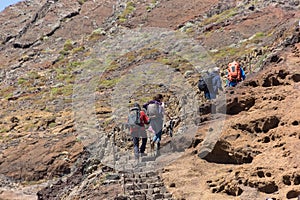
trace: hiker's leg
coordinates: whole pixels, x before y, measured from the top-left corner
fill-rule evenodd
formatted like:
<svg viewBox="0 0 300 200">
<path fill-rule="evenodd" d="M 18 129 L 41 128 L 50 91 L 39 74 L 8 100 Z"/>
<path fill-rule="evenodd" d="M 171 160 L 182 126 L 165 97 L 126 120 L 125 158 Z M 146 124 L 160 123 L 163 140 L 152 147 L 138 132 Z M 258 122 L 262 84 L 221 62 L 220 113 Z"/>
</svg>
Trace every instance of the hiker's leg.
<svg viewBox="0 0 300 200">
<path fill-rule="evenodd" d="M 161 149 L 160 148 L 160 142 L 157 142 L 157 150 Z"/>
<path fill-rule="evenodd" d="M 155 134 L 152 140 L 154 142 L 156 142 L 158 138 L 157 135 L 158 134 Z"/>
<path fill-rule="evenodd" d="M 237 84 L 238 83 L 234 81 L 230 81 L 229 84 L 230 87 L 235 87 Z"/>
<path fill-rule="evenodd" d="M 140 153 L 144 153 L 146 148 L 147 138 L 147 137 L 143 138 L 142 139 L 142 143 L 140 149 Z"/>
<path fill-rule="evenodd" d="M 162 131 L 162 126 L 158 132 L 157 131 L 153 139 L 154 143 L 156 140 L 158 143 L 161 139 Z"/>
<path fill-rule="evenodd" d="M 211 99 L 209 91 L 205 91 L 205 98 L 207 99 Z"/>
<path fill-rule="evenodd" d="M 157 134 L 157 139 L 158 137 L 157 142 L 157 148 L 159 149 L 160 148 L 160 144 L 162 133 L 162 128 Z"/>
<path fill-rule="evenodd" d="M 210 93 L 210 98 L 212 99 L 216 99 L 216 94 L 214 93 Z"/>
<path fill-rule="evenodd" d="M 160 128 L 159 127 L 158 120 L 156 119 L 151 119 L 151 126 L 154 131 L 155 135 L 153 137 L 153 142 L 156 142 L 158 138 L 157 135 L 158 132 Z"/>
<path fill-rule="evenodd" d="M 135 158 L 138 158 L 139 150 L 139 138 L 137 137 L 133 137 L 134 151 Z"/>
</svg>

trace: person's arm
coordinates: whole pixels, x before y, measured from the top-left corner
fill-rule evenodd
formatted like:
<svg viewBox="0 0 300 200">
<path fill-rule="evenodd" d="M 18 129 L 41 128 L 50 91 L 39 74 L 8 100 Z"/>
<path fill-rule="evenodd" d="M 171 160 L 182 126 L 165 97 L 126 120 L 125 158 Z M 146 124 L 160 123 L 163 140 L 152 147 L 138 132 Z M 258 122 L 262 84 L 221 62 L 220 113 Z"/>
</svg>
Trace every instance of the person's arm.
<svg viewBox="0 0 300 200">
<path fill-rule="evenodd" d="M 148 125 L 150 123 L 150 119 L 149 118 L 144 111 L 139 112 L 141 113 L 141 116 L 143 123 Z"/>
<path fill-rule="evenodd" d="M 221 83 L 219 79 L 221 78 L 217 75 L 215 75 L 212 80 L 213 92 L 216 93 L 217 93 L 219 88 L 220 88 Z"/>
<path fill-rule="evenodd" d="M 142 105 L 144 106 L 142 106 L 146 111 L 148 106 L 148 105 L 156 102 L 155 100 L 151 100 L 146 103 Z"/>
<path fill-rule="evenodd" d="M 225 83 L 225 87 L 229 87 L 230 86 L 230 82 L 228 78 L 229 78 L 228 75 L 229 73 L 227 68 L 225 74 L 226 78 Z"/>
<path fill-rule="evenodd" d="M 163 115 L 166 116 L 170 119 L 171 119 L 171 118 L 167 112 L 166 113 L 164 105 L 166 104 L 162 103 L 162 107 Z"/>
<path fill-rule="evenodd" d="M 245 80 L 246 77 L 245 72 L 242 67 L 241 69 L 240 67 L 241 72 L 241 76 L 242 80 Z"/>
<path fill-rule="evenodd" d="M 142 107 L 145 109 L 146 111 L 149 104 L 149 102 L 145 103 Z"/>
<path fill-rule="evenodd" d="M 218 76 L 218 89 L 222 91 L 223 91 L 222 82 L 222 80 L 220 76 Z"/>
</svg>

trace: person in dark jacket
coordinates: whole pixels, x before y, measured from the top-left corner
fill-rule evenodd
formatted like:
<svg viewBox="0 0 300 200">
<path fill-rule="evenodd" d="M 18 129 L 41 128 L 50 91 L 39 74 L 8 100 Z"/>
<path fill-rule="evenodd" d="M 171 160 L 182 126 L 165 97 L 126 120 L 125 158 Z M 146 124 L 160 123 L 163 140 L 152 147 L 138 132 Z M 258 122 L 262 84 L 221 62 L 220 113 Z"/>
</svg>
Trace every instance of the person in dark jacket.
<svg viewBox="0 0 300 200">
<path fill-rule="evenodd" d="M 218 95 L 219 90 L 222 91 L 223 91 L 222 85 L 222 81 L 220 75 L 220 69 L 218 67 L 214 67 L 216 68 L 213 68 L 212 73 L 213 78 L 212 79 L 212 86 L 209 90 L 210 94 L 210 98 L 212 99 L 216 99 L 217 93 Z"/>
<path fill-rule="evenodd" d="M 198 82 L 198 88 L 200 92 L 204 92 L 204 95 L 205 99 L 209 100 L 211 99 L 210 94 L 208 87 L 208 83 L 209 85 L 208 81 L 209 75 L 208 70 L 204 70 L 201 72 L 201 76 Z"/>
</svg>

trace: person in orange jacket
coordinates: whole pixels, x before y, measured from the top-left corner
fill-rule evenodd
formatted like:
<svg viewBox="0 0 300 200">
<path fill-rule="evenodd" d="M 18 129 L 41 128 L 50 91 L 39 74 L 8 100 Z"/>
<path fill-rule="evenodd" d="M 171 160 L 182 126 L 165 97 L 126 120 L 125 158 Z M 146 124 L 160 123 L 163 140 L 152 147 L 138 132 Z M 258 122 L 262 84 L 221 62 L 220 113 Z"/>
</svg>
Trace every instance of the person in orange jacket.
<svg viewBox="0 0 300 200">
<path fill-rule="evenodd" d="M 228 64 L 227 73 L 227 77 L 226 86 L 230 87 L 234 87 L 240 82 L 244 80 L 245 80 L 246 76 L 244 71 L 243 69 L 237 61 L 234 61 Z"/>
</svg>

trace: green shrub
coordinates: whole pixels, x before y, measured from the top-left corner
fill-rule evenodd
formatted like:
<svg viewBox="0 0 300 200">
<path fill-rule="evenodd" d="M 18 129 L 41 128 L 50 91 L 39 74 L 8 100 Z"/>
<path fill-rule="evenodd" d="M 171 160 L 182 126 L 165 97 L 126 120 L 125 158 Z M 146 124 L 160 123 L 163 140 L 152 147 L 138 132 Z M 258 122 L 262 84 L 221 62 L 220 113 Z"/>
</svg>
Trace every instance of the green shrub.
<svg viewBox="0 0 300 200">
<path fill-rule="evenodd" d="M 21 85 L 25 82 L 28 81 L 24 78 L 19 78 L 18 80 L 18 84 Z"/>
<path fill-rule="evenodd" d="M 48 126 L 49 128 L 53 128 L 57 125 L 56 124 L 55 122 L 51 122 Z"/>
<path fill-rule="evenodd" d="M 78 0 L 78 2 L 81 6 L 82 5 L 88 0 Z"/>
<path fill-rule="evenodd" d="M 61 95 L 66 96 L 68 96 L 72 94 L 73 92 L 73 87 L 70 83 L 70 85 L 65 85 L 61 87 L 56 87 L 51 89 L 51 96 L 53 97 Z"/>
<path fill-rule="evenodd" d="M 84 51 L 85 49 L 85 47 L 84 46 L 80 46 L 80 47 L 75 48 L 72 50 L 72 54 L 73 54 Z"/>
<path fill-rule="evenodd" d="M 226 20 L 227 19 L 236 15 L 237 13 L 238 15 L 237 8 L 231 8 L 233 9 L 226 10 L 219 14 L 214 15 L 209 18 L 208 18 L 204 21 L 203 21 L 202 25 L 206 25 L 214 23 L 219 23 Z"/>
<path fill-rule="evenodd" d="M 40 77 L 40 76 L 37 72 L 33 71 L 32 71 L 27 74 L 27 75 L 29 79 L 39 79 Z"/>
<path fill-rule="evenodd" d="M 74 47 L 73 46 L 73 42 L 69 39 L 67 40 L 65 41 L 67 42 L 65 42 L 63 50 L 65 51 L 69 51 L 73 49 Z"/>
<path fill-rule="evenodd" d="M 118 17 L 120 22 L 125 22 L 127 18 L 128 15 L 133 13 L 135 9 L 135 5 L 132 1 L 128 1 L 130 2 L 127 2 L 126 7 L 121 15 Z"/>
<path fill-rule="evenodd" d="M 116 79 L 106 79 L 99 82 L 101 83 L 99 83 L 101 87 L 107 88 L 111 88 L 115 86 L 119 81 L 119 78 L 114 78 Z"/>
</svg>

